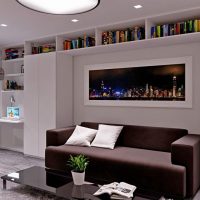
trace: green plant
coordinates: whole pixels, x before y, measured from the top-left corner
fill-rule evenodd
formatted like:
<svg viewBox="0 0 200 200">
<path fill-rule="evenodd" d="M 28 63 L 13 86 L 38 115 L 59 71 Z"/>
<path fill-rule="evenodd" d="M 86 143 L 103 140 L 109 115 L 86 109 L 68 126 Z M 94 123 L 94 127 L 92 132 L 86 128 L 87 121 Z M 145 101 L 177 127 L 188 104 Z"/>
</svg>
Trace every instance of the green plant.
<svg viewBox="0 0 200 200">
<path fill-rule="evenodd" d="M 84 172 L 89 162 L 87 157 L 83 155 L 79 155 L 75 156 L 70 155 L 70 157 L 68 161 L 68 164 L 72 170 L 72 171 L 77 172 Z"/>
</svg>

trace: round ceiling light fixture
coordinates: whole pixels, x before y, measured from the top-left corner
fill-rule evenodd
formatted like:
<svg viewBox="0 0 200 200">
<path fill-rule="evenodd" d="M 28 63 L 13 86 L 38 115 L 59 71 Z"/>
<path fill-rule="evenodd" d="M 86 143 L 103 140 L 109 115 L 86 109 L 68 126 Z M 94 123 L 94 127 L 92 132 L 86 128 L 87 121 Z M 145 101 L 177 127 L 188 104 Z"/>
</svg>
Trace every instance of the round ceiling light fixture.
<svg viewBox="0 0 200 200">
<path fill-rule="evenodd" d="M 70 15 L 84 13 L 90 11 L 94 9 L 99 5 L 100 1 L 101 0 L 16 0 L 17 2 L 25 7 L 30 9 L 36 11 L 49 14 L 62 15 Z"/>
</svg>

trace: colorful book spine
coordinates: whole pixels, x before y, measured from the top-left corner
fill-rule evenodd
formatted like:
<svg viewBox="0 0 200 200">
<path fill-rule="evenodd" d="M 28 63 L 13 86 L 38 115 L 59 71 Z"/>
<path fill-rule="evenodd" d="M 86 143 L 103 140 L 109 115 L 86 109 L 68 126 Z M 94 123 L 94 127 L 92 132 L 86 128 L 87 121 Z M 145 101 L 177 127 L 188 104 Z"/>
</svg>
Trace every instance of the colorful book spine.
<svg viewBox="0 0 200 200">
<path fill-rule="evenodd" d="M 112 44 L 113 42 L 113 35 L 112 31 L 109 31 L 108 34 L 108 44 Z"/>
<path fill-rule="evenodd" d="M 198 19 L 194 20 L 194 32 L 198 32 L 198 20 L 196 20 Z"/>
<path fill-rule="evenodd" d="M 157 37 L 161 37 L 161 26 L 159 24 L 156 28 L 156 35 Z"/>
<path fill-rule="evenodd" d="M 178 36 L 181 32 L 180 31 L 180 23 L 177 23 L 176 26 L 176 33 Z"/>
<path fill-rule="evenodd" d="M 174 35 L 185 34 L 187 33 L 200 32 L 200 19 L 189 19 L 191 20 L 186 20 L 186 21 L 168 24 L 153 26 L 151 28 L 151 38 L 160 37 L 164 37 Z"/>
<path fill-rule="evenodd" d="M 83 48 L 88 47 L 95 46 L 95 38 L 93 37 L 87 36 L 85 33 L 83 37 L 78 37 L 77 39 L 69 40 L 65 40 L 63 44 L 64 48 L 64 50 L 68 50 L 72 49 Z"/>
<path fill-rule="evenodd" d="M 154 27 L 151 27 L 151 38 L 156 38 L 156 26 L 152 26 Z"/>
<path fill-rule="evenodd" d="M 163 36 L 166 37 L 164 36 L 169 36 L 169 26 L 170 25 L 167 24 L 163 25 L 162 30 L 163 28 Z"/>
<path fill-rule="evenodd" d="M 198 21 L 198 32 L 200 32 L 200 18 Z"/>
<path fill-rule="evenodd" d="M 116 31 L 116 43 L 119 43 L 120 41 L 120 31 Z"/>
<path fill-rule="evenodd" d="M 145 29 L 143 27 L 139 27 L 137 26 L 133 28 L 128 28 L 124 30 L 108 31 L 102 32 L 102 45 L 112 44 L 119 43 L 127 42 L 137 40 L 141 40 L 145 38 Z"/>
<path fill-rule="evenodd" d="M 120 31 L 120 41 L 118 42 L 122 43 L 125 42 L 125 35 L 124 31 Z"/>
</svg>

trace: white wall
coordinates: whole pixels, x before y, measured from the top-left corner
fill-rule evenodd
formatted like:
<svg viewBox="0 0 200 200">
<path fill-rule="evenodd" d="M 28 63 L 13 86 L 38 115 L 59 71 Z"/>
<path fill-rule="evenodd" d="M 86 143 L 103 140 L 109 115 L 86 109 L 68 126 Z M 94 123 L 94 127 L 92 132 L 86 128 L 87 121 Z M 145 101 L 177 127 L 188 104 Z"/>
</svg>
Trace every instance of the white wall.
<svg viewBox="0 0 200 200">
<path fill-rule="evenodd" d="M 155 48 L 150 48 L 132 51 L 112 53 L 108 54 L 90 55 L 82 56 L 78 56 L 74 58 L 74 121 L 76 125 L 83 121 L 103 122 L 128 124 L 147 125 L 152 126 L 173 127 L 184 128 L 188 129 L 190 133 L 195 133 L 200 134 L 200 52 L 200 43 L 194 43 L 190 44 L 172 46 Z M 191 109 L 162 108 L 147 108 L 125 107 L 110 107 L 84 106 L 84 65 L 95 64 L 109 63 L 116 62 L 132 61 L 150 59 L 166 58 L 177 57 L 183 57 L 186 56 L 193 56 L 193 108 Z"/>
</svg>

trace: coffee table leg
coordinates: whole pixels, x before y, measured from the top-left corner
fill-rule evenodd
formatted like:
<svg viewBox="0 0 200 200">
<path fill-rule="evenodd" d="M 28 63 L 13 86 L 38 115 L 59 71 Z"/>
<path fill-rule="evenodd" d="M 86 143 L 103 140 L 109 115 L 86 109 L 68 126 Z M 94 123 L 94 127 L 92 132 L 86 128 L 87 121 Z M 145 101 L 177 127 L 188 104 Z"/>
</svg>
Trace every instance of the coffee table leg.
<svg viewBox="0 0 200 200">
<path fill-rule="evenodd" d="M 6 190 L 6 180 L 3 180 L 3 189 Z"/>
</svg>

